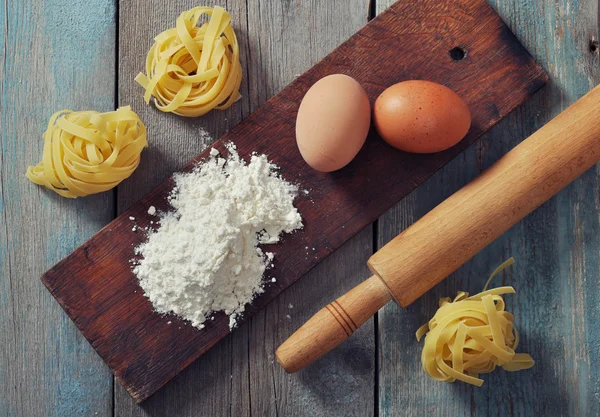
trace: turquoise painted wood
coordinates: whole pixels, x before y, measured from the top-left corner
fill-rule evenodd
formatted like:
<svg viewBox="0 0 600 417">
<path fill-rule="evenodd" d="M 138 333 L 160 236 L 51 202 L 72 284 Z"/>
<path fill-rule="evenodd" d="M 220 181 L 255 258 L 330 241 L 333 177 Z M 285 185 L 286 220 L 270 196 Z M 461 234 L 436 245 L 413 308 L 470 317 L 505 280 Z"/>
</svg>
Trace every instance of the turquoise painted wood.
<svg viewBox="0 0 600 417">
<path fill-rule="evenodd" d="M 115 58 L 115 5 L 113 0 L 90 0 L 82 3 L 59 0 L 11 0 L 0 3 L 0 34 L 3 58 L 0 62 L 0 124 L 1 128 L 0 249 L 0 416 L 57 417 L 108 415 L 112 412 L 112 377 L 102 362 L 40 282 L 39 277 L 43 272 L 70 252 L 110 220 L 114 210 L 114 199 L 111 193 L 74 201 L 58 197 L 29 182 L 24 175 L 27 166 L 38 162 L 42 151 L 41 135 L 52 113 L 63 108 L 109 110 L 114 108 Z"/>
<path fill-rule="evenodd" d="M 600 358 L 600 338 L 599 313 L 600 287 L 598 258 L 600 245 L 598 169 L 593 169 L 507 233 L 444 282 L 404 311 L 390 304 L 379 315 L 379 409 L 382 416 L 412 415 L 531 416 L 535 415 L 580 416 L 600 415 L 600 374 L 596 371 Z M 591 53 L 589 47 L 590 37 L 598 35 L 598 1 L 578 1 L 496 0 L 491 2 L 522 42 L 549 73 L 551 80 L 548 87 L 502 122 L 481 141 L 469 149 L 379 220 L 379 245 L 386 242 L 474 177 L 600 81 L 598 56 Z M 419 360 L 422 346 L 413 337 L 415 330 L 435 313 L 438 297 L 455 295 L 457 289 L 479 292 L 491 271 L 510 255 L 515 257 L 517 263 L 495 281 L 496 285 L 514 285 L 517 295 L 506 297 L 508 309 L 514 313 L 522 338 L 519 350 L 531 353 L 538 363 L 532 370 L 518 373 L 497 372 L 483 377 L 486 381 L 481 389 L 460 383 L 446 384 L 433 381 L 424 375 Z"/>
<path fill-rule="evenodd" d="M 0 359 L 0 416 L 157 416 L 288 415 L 364 415 L 551 416 L 600 415 L 600 279 L 600 189 L 598 168 L 589 172 L 502 237 L 429 294 L 404 311 L 391 304 L 378 314 L 375 327 L 365 326 L 355 340 L 331 355 L 331 360 L 353 363 L 344 374 L 330 374 L 326 358 L 300 375 L 285 375 L 272 361 L 272 349 L 317 306 L 345 291 L 363 272 L 359 267 L 372 251 L 372 230 L 365 230 L 297 286 L 214 349 L 197 365 L 141 407 L 134 405 L 120 387 L 114 387 L 110 373 L 38 280 L 41 273 L 85 240 L 133 201 L 127 195 L 141 195 L 195 151 L 193 138 L 167 148 L 164 171 L 142 171 L 116 192 L 70 202 L 29 183 L 23 176 L 26 166 L 37 162 L 42 152 L 41 134 L 51 113 L 61 108 L 111 110 L 116 104 L 116 53 L 144 54 L 134 21 L 149 27 L 165 17 L 163 11 L 143 9 L 144 0 L 120 0 L 121 15 L 133 18 L 120 24 L 120 49 L 116 43 L 116 15 L 118 0 L 70 2 L 63 0 L 6 0 L 0 4 L 0 34 L 3 60 L 0 64 Z M 597 0 L 489 0 L 519 38 L 551 75 L 549 86 L 380 219 L 373 229 L 379 247 L 427 212 L 600 81 L 600 59 L 588 49 L 591 36 L 599 37 Z M 512 254 L 518 262 L 496 281 L 515 286 L 518 295 L 507 297 L 508 308 L 514 312 L 523 340 L 520 350 L 530 352 L 539 363 L 533 370 L 514 374 L 500 372 L 485 376 L 484 388 L 438 383 L 424 376 L 419 361 L 421 346 L 413 338 L 414 331 L 434 313 L 439 296 L 454 295 L 457 289 L 478 291 L 493 268 Z M 366 3 L 352 2 L 352 15 L 338 19 L 340 6 L 323 0 L 254 2 L 224 1 L 235 15 L 247 17 L 240 27 L 252 35 L 243 50 L 252 64 L 241 112 L 230 119 L 222 112 L 209 118 L 206 127 L 215 137 L 346 37 L 350 26 L 367 19 Z M 136 71 L 130 59 L 119 66 L 119 104 L 136 89 L 126 78 Z M 305 34 L 302 19 L 327 26 L 328 40 Z M 285 43 L 305 36 L 315 45 L 309 52 L 299 45 L 289 45 L 299 56 L 284 52 Z M 197 2 L 180 0 L 163 4 L 170 16 Z M 372 0 L 375 11 L 382 11 L 392 0 Z M 372 392 L 366 385 L 377 372 Z M 359 408 L 353 395 L 365 399 Z M 159 117 L 145 108 L 148 117 Z"/>
</svg>

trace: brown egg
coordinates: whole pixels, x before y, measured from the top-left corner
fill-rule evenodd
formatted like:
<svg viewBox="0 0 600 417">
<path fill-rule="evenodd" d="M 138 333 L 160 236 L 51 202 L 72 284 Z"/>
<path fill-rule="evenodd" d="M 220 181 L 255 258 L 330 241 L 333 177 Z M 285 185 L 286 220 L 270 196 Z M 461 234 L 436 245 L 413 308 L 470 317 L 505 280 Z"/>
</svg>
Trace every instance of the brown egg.
<svg viewBox="0 0 600 417">
<path fill-rule="evenodd" d="M 296 138 L 298 147 L 303 158 L 315 170 L 323 172 L 329 172 L 340 169 L 349 163 L 357 154 L 363 145 L 369 131 L 371 114 L 370 105 L 366 92 L 358 82 L 349 76 L 341 74 L 327 76 L 318 81 L 308 90 L 299 107 L 296 123 Z"/>
<path fill-rule="evenodd" d="M 468 106 L 460 96 L 450 89 L 442 85 L 433 82 L 418 80 L 399 82 L 388 88 L 377 98 L 374 108 L 374 124 L 381 137 L 391 145 L 403 151 L 417 153 L 432 153 L 445 150 L 457 144 L 468 133 L 471 123 L 471 115 Z"/>
</svg>

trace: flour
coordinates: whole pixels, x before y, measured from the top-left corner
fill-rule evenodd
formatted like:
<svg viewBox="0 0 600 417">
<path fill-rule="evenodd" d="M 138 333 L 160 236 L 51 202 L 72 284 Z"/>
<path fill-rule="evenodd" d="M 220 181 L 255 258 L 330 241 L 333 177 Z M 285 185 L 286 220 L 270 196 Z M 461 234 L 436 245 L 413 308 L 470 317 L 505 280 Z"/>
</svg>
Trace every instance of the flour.
<svg viewBox="0 0 600 417">
<path fill-rule="evenodd" d="M 258 245 L 278 242 L 282 233 L 289 233 L 302 227 L 302 218 L 292 203 L 298 191 L 296 187 L 278 176 L 275 165 L 271 164 L 264 155 L 252 155 L 249 164 L 239 157 L 234 145 L 229 144 L 229 158 L 220 157 L 216 149 L 211 150 L 209 158 L 191 173 L 175 175 L 175 187 L 169 199 L 174 211 L 160 214 L 160 227 L 149 235 L 147 241 L 135 249 L 140 258 L 133 269 L 145 294 L 159 313 L 173 313 L 189 321 L 195 327 L 204 328 L 204 323 L 215 311 L 223 311 L 230 316 L 230 328 L 234 327 L 239 316 L 256 295 L 263 292 L 263 274 L 272 264 L 273 252 L 264 253 Z"/>
</svg>

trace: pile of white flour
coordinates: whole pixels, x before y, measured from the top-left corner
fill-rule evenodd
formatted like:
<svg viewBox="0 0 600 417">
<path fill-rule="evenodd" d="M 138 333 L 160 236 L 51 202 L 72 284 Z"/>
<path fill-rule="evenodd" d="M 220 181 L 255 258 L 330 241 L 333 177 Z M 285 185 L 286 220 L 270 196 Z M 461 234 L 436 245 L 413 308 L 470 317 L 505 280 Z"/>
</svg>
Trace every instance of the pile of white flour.
<svg viewBox="0 0 600 417">
<path fill-rule="evenodd" d="M 175 175 L 176 185 L 169 199 L 174 211 L 161 215 L 159 229 L 149 234 L 147 242 L 136 248 L 136 253 L 140 257 L 133 269 L 142 288 L 157 312 L 175 314 L 191 322 L 193 326 L 203 329 L 205 320 L 214 312 L 223 311 L 230 316 L 230 328 L 235 327 L 237 318 L 258 293 L 263 292 L 263 273 L 271 264 L 273 253 L 264 253 L 257 245 L 278 242 L 281 234 L 302 228 L 302 218 L 293 204 L 298 189 L 276 174 L 277 167 L 269 162 L 265 155 L 252 155 L 249 164 L 240 158 L 234 145 L 227 146 L 230 155 L 227 159 L 220 157 L 216 149 L 211 149 L 210 158 L 196 167 L 192 173 Z"/>
</svg>

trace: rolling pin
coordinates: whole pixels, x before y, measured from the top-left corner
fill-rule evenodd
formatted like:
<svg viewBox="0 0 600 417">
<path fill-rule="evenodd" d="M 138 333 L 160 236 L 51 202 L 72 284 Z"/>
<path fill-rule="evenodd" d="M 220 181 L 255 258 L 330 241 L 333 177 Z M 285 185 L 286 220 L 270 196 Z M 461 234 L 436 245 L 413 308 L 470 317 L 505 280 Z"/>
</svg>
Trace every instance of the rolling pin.
<svg viewBox="0 0 600 417">
<path fill-rule="evenodd" d="M 394 300 L 402 307 L 406 307 L 457 269 L 481 250 L 595 164 L 600 160 L 600 125 L 597 120 L 600 113 L 600 85 L 591 91 L 517 146 L 471 182 L 443 202 L 388 243 L 368 260 L 368 266 L 373 276 L 319 311 L 276 350 L 277 359 L 287 372 L 297 372 L 347 339 L 360 326 L 389 301 Z"/>
</svg>

